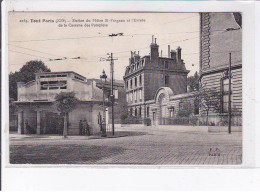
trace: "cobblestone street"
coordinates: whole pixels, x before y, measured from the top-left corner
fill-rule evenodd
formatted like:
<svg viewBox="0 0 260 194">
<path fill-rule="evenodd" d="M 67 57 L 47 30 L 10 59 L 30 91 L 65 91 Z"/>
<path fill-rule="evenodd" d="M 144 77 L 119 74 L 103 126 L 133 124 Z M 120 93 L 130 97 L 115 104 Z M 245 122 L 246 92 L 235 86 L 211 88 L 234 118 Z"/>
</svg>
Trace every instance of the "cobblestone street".
<svg viewBox="0 0 260 194">
<path fill-rule="evenodd" d="M 205 164 L 210 165 L 230 165 L 241 164 L 242 160 L 242 133 L 238 132 L 230 134 L 224 133 L 210 133 L 194 131 L 170 131 L 165 130 L 161 131 L 157 130 L 125 129 L 120 131 L 117 129 L 116 133 L 117 137 L 103 139 L 96 136 L 89 137 L 75 136 L 69 136 L 66 140 L 59 136 L 30 136 L 10 134 L 10 164 L 24 164 L 28 163 L 35 164 L 130 164 L 153 165 L 201 165 Z"/>
</svg>

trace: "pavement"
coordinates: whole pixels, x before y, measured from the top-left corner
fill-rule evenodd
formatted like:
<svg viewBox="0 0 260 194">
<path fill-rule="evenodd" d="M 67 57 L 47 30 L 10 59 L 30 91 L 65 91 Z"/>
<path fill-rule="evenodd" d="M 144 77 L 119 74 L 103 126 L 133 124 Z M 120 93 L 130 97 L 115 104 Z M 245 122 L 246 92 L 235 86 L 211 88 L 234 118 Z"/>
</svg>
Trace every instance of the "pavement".
<svg viewBox="0 0 260 194">
<path fill-rule="evenodd" d="M 108 133 L 108 138 L 103 138 L 98 135 L 92 136 L 69 136 L 67 139 L 57 135 L 28 135 L 10 134 L 10 163 L 13 164 L 100 164 L 140 165 L 237 165 L 242 163 L 242 132 L 235 132 L 231 134 L 222 132 L 216 133 L 211 133 L 199 131 L 179 130 L 160 130 L 152 128 L 146 129 L 120 128 L 116 128 L 115 137 Z"/>
</svg>

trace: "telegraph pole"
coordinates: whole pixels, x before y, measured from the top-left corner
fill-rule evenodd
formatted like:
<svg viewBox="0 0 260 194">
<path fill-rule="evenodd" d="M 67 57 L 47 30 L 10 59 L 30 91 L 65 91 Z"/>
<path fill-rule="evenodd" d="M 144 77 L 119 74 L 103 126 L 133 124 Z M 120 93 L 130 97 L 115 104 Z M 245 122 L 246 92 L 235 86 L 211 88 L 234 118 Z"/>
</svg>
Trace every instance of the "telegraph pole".
<svg viewBox="0 0 260 194">
<path fill-rule="evenodd" d="M 228 98 L 229 96 L 228 103 L 228 114 L 229 112 L 228 117 L 228 132 L 230 135 L 231 131 L 231 117 L 232 113 L 231 106 L 231 76 L 232 78 L 231 71 L 231 53 L 229 53 L 229 75 L 228 73 L 229 79 L 229 94 Z"/>
<path fill-rule="evenodd" d="M 111 53 L 109 57 L 105 59 L 103 58 L 99 59 L 102 60 L 110 61 L 110 75 L 111 81 L 110 79 L 111 87 L 110 100 L 112 104 L 112 135 L 116 134 L 115 133 L 114 122 L 114 102 L 115 98 L 114 93 L 114 60 L 118 60 L 117 58 L 113 58 L 113 53 Z"/>
<path fill-rule="evenodd" d="M 112 134 L 114 137 L 114 99 L 115 101 L 114 92 L 114 63 L 113 54 L 112 52 L 110 57 L 111 59 L 110 67 L 111 71 L 111 94 L 112 110 Z"/>
<path fill-rule="evenodd" d="M 114 103 L 115 99 L 114 92 L 114 60 L 118 60 L 117 58 L 113 58 L 113 53 L 111 53 L 109 57 L 106 59 L 104 60 L 109 61 L 110 61 L 110 65 L 111 81 L 111 89 L 110 100 L 112 104 L 112 134 L 114 137 L 115 132 L 114 125 Z M 114 37 L 119 36 L 124 36 L 124 34 L 122 33 L 117 33 L 115 34 L 113 33 L 108 36 L 112 38 Z"/>
</svg>

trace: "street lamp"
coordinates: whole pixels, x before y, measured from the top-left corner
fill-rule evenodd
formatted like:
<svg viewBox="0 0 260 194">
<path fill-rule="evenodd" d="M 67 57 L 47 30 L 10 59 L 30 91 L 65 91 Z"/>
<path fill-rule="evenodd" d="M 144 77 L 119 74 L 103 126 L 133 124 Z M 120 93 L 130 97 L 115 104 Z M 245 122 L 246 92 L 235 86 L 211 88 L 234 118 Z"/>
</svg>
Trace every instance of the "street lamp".
<svg viewBox="0 0 260 194">
<path fill-rule="evenodd" d="M 105 137 L 107 136 L 106 131 L 106 123 L 105 116 L 106 112 L 105 101 L 105 87 L 104 87 L 106 82 L 107 76 L 104 70 L 103 71 L 101 76 L 100 74 L 101 83 L 102 81 L 103 97 L 103 120 L 102 118 L 100 123 L 101 127 L 101 131 L 102 131 L 101 137 Z"/>
</svg>

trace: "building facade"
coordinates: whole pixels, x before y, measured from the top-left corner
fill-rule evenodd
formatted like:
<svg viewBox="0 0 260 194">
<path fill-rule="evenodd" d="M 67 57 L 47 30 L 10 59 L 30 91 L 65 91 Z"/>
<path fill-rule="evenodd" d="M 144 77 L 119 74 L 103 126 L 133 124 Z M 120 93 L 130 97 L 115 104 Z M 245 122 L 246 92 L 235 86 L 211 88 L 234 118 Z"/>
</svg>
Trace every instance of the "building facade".
<svg viewBox="0 0 260 194">
<path fill-rule="evenodd" d="M 181 57 L 181 48 L 179 47 L 175 50 L 171 50 L 169 45 L 168 48 L 168 57 L 159 57 L 159 46 L 154 38 L 150 46 L 150 55 L 140 57 L 139 53 L 131 52 L 131 57 L 129 60 L 129 64 L 126 68 L 124 79 L 127 103 L 128 107 L 128 113 L 133 116 L 143 119 L 148 118 L 152 119 L 153 124 L 160 124 L 161 118 L 169 117 L 170 114 L 173 116 L 175 114 L 170 112 L 174 109 L 168 101 L 172 101 L 174 95 L 176 96 L 187 93 L 187 75 L 189 72 L 186 68 L 184 62 Z M 178 102 L 176 100 L 173 104 Z"/>
<path fill-rule="evenodd" d="M 113 85 L 115 98 L 114 109 L 114 123 L 117 124 L 121 124 L 121 116 L 123 111 L 121 110 L 127 109 L 126 96 L 123 80 L 114 80 Z M 104 85 L 102 84 L 100 79 L 88 79 L 89 82 L 94 81 L 96 82 L 96 86 L 101 89 L 103 89 L 103 85 L 104 86 L 106 98 L 108 98 L 111 90 L 111 81 L 109 78 Z M 111 124 L 112 122 L 112 108 L 109 106 L 107 110 L 107 124 Z"/>
<path fill-rule="evenodd" d="M 18 99 L 15 103 L 18 110 L 18 134 L 62 134 L 63 126 L 63 118 L 57 110 L 54 105 L 56 95 L 61 92 L 74 92 L 76 97 L 79 99 L 79 103 L 75 109 L 68 114 L 68 135 L 76 135 L 80 134 L 79 125 L 80 120 L 87 120 L 91 129 L 91 133 L 96 133 L 100 131 L 97 114 L 102 114 L 104 109 L 103 102 L 103 93 L 101 89 L 96 86 L 95 80 L 89 81 L 83 76 L 71 71 L 72 72 L 59 72 L 37 73 L 34 80 L 27 83 L 18 82 Z M 106 105 L 108 100 L 106 97 Z"/>
<path fill-rule="evenodd" d="M 213 12 L 209 13 L 200 13 L 200 80 L 202 88 L 213 88 L 218 91 L 220 91 L 222 95 L 221 104 L 221 113 L 219 114 L 211 112 L 210 117 L 210 121 L 218 125 L 219 122 L 224 122 L 220 120 L 227 120 L 228 114 L 228 96 L 229 80 L 227 75 L 229 74 L 229 56 L 231 52 L 231 95 L 232 119 L 233 124 L 237 125 L 241 125 L 242 105 L 242 36 L 241 15 L 238 13 L 222 13 Z M 204 110 L 200 110 L 202 120 L 205 115 Z"/>
</svg>

